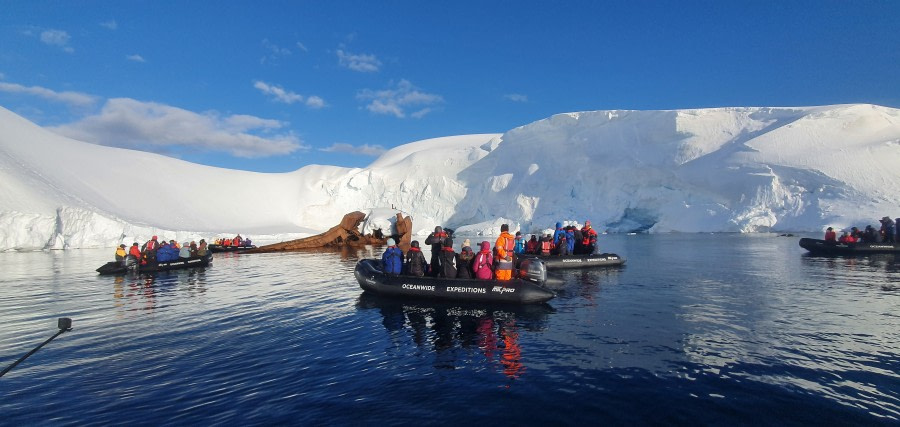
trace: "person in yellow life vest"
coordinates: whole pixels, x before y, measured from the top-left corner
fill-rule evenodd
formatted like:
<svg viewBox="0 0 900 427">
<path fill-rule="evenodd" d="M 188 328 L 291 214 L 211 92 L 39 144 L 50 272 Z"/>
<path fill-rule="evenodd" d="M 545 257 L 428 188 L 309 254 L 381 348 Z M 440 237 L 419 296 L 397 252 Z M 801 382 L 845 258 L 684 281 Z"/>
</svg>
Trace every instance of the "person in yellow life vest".
<svg viewBox="0 0 900 427">
<path fill-rule="evenodd" d="M 115 254 L 115 259 L 117 262 L 124 263 L 127 254 L 126 250 L 126 246 L 124 244 L 120 244 L 116 249 Z"/>
<path fill-rule="evenodd" d="M 501 224 L 501 233 L 495 244 L 496 265 L 495 276 L 497 280 L 511 280 L 514 266 L 514 254 L 515 238 L 509 232 L 509 228 L 508 224 Z"/>
</svg>

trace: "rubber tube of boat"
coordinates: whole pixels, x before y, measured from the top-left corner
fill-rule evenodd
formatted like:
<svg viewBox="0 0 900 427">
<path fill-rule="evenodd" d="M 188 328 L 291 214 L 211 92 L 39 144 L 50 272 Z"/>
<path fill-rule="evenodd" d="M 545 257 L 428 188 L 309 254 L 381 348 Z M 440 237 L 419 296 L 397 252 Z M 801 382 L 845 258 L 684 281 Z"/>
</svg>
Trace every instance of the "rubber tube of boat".
<svg viewBox="0 0 900 427">
<path fill-rule="evenodd" d="M 45 345 L 51 341 L 64 332 L 72 330 L 72 320 L 69 318 L 58 318 L 58 325 L 59 331 L 54 335 L 42 343 L 26 354 L 14 363 L 5 369 L 0 373 L 0 378 L 20 363 L 29 357 L 36 352 Z"/>
</svg>

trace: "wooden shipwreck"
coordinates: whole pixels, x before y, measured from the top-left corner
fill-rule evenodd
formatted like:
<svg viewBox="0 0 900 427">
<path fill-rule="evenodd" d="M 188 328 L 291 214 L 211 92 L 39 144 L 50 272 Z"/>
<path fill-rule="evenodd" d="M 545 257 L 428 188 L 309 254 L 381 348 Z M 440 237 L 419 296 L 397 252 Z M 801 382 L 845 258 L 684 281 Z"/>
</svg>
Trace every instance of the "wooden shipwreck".
<svg viewBox="0 0 900 427">
<path fill-rule="evenodd" d="M 339 249 L 347 247 L 362 247 L 366 245 L 385 245 L 387 239 L 393 237 L 404 250 L 408 248 L 411 240 L 412 220 L 409 216 L 403 217 L 401 213 L 397 213 L 396 227 L 397 235 L 379 233 L 363 235 L 359 230 L 359 225 L 367 218 L 363 212 L 355 211 L 345 215 L 339 224 L 325 232 L 314 236 L 259 247 L 252 250 L 244 251 L 244 253 L 262 253 L 296 251 L 323 249 Z"/>
</svg>

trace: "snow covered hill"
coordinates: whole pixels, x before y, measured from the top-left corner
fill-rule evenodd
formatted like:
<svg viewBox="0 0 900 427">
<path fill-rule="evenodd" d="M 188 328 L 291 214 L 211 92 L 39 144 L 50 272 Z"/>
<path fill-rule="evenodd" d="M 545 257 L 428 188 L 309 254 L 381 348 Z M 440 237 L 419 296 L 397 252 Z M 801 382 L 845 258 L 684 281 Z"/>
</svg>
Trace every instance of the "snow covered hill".
<svg viewBox="0 0 900 427">
<path fill-rule="evenodd" d="M 824 227 L 875 224 L 878 217 L 900 215 L 900 110 L 870 105 L 841 105 L 797 108 L 728 108 L 662 111 L 598 111 L 561 114 L 499 134 L 456 136 L 414 142 L 390 150 L 366 168 L 356 169 L 314 165 L 290 173 L 265 174 L 208 167 L 153 154 L 84 143 L 53 134 L 0 107 L 0 250 L 113 246 L 121 242 L 144 241 L 153 233 L 180 240 L 229 234 L 266 235 L 275 240 L 322 231 L 334 225 L 348 211 L 363 210 L 387 217 L 392 208 L 413 216 L 415 227 L 423 233 L 439 224 L 475 233 L 496 234 L 498 222 L 506 222 L 527 232 L 546 229 L 558 221 L 592 221 L 596 228 L 612 231 L 697 232 L 819 231 Z"/>
</svg>

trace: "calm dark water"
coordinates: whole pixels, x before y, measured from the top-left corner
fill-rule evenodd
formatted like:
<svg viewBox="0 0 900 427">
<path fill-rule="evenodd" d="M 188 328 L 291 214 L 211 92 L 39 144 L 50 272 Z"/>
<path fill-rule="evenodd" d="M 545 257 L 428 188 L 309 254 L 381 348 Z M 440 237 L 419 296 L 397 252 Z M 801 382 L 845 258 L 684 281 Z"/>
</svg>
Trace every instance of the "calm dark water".
<svg viewBox="0 0 900 427">
<path fill-rule="evenodd" d="M 338 424 L 461 424 L 493 421 L 521 425 L 644 424 L 898 424 L 900 406 L 900 258 L 821 258 L 805 256 L 795 236 L 677 235 L 601 236 L 602 248 L 628 257 L 625 268 L 565 272 L 556 298 L 545 305 L 529 307 L 470 305 L 380 299 L 363 294 L 351 273 L 357 259 L 377 253 L 219 254 L 206 270 L 172 272 L 150 277 L 105 277 L 92 271 L 111 257 L 111 250 L 0 254 L 0 364 L 2 369 L 55 333 L 57 317 L 72 317 L 74 327 L 0 379 L 0 425 Z"/>
</svg>

